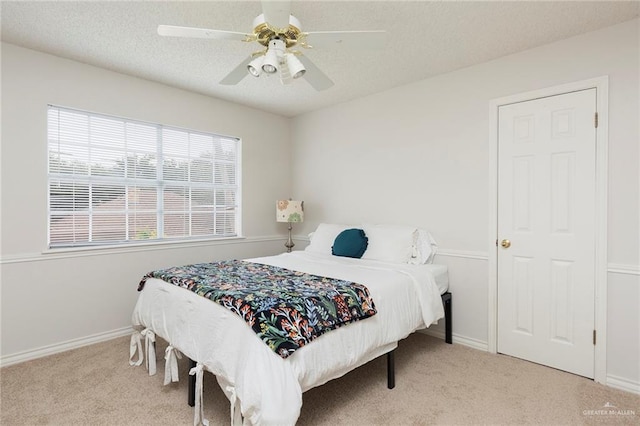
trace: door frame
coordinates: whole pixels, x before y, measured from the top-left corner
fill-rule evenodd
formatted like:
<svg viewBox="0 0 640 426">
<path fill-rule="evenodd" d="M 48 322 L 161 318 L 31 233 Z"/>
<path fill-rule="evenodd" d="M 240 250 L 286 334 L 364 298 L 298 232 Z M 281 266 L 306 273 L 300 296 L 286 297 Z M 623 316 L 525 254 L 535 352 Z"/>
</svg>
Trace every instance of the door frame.
<svg viewBox="0 0 640 426">
<path fill-rule="evenodd" d="M 598 114 L 598 126 L 596 130 L 595 235 L 595 271 L 594 307 L 597 342 L 595 346 L 594 380 L 606 385 L 606 378 L 607 282 L 607 237 L 608 129 L 608 75 L 494 99 L 490 101 L 489 158 L 489 194 L 488 291 L 488 352 L 497 353 L 497 335 L 498 255 L 497 239 L 498 225 L 498 110 L 500 106 L 588 89 L 596 88 L 596 110 Z"/>
</svg>

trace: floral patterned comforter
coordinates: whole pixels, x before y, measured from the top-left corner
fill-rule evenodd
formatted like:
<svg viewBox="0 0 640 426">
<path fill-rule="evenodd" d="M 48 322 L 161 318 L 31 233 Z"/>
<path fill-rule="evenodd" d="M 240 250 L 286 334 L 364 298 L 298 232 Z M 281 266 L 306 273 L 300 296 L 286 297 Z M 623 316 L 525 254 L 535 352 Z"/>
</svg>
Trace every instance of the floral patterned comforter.
<svg viewBox="0 0 640 426">
<path fill-rule="evenodd" d="M 140 292 L 148 278 L 157 278 L 192 291 L 219 304 L 240 316 L 271 349 L 283 358 L 290 356 L 293 352 L 325 333 L 346 324 L 373 316 L 377 310 L 367 288 L 361 284 L 294 271 L 279 267 L 244 261 L 235 260 L 195 264 L 154 271 L 145 275 L 138 286 Z"/>
</svg>

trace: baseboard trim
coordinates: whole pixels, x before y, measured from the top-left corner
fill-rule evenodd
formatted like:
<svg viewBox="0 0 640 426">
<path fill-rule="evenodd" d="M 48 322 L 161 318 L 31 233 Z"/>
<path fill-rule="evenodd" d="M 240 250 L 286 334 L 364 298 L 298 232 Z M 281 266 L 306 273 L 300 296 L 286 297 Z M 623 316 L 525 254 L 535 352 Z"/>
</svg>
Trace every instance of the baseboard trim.
<svg viewBox="0 0 640 426">
<path fill-rule="evenodd" d="M 30 350 L 0 357 L 0 367 L 4 367 L 59 353 L 78 348 L 114 339 L 123 336 L 130 335 L 133 331 L 132 327 L 124 327 L 122 328 L 81 338 L 69 340 L 65 342 L 45 346 Z"/>
<path fill-rule="evenodd" d="M 428 329 L 422 329 L 416 332 L 420 333 L 444 340 L 445 340 L 445 332 L 441 330 L 439 330 L 427 328 Z"/>
<path fill-rule="evenodd" d="M 606 380 L 606 385 L 613 388 L 621 390 L 640 395 L 640 382 L 634 382 L 628 379 L 623 378 L 616 376 L 611 375 L 607 375 Z"/>
<path fill-rule="evenodd" d="M 606 381 L 606 386 L 620 390 L 640 395 L 640 383 L 624 378 L 607 374 Z M 484 351 L 488 351 L 488 346 L 486 342 L 471 338 L 454 334 L 453 335 L 453 343 Z M 433 329 L 422 329 L 417 332 L 444 340 L 445 338 L 445 333 L 443 330 Z"/>
<path fill-rule="evenodd" d="M 471 338 L 458 335 L 453 332 L 452 337 L 453 344 L 458 344 L 469 347 L 479 350 L 487 352 L 488 351 L 488 347 L 487 343 L 476 339 Z M 429 329 L 424 329 L 419 331 L 424 334 L 444 340 L 445 338 L 445 333 L 443 330 Z"/>
<path fill-rule="evenodd" d="M 31 350 L 0 357 L 0 367 L 4 367 L 79 348 L 129 335 L 133 332 L 132 326 L 118 329 L 102 333 L 95 334 L 87 337 L 70 340 L 62 343 L 45 346 Z M 607 386 L 620 390 L 640 395 L 640 383 L 620 377 L 612 375 L 607 375 Z M 471 338 L 458 335 L 453 333 L 453 343 L 458 344 L 482 351 L 488 351 L 488 346 L 486 342 Z M 444 340 L 445 334 L 444 330 L 430 329 L 424 329 L 417 332 Z"/>
<path fill-rule="evenodd" d="M 454 333 L 453 336 L 453 343 L 458 344 L 469 347 L 475 349 L 487 352 L 488 350 L 488 346 L 487 342 L 482 341 L 475 339 L 458 335 Z"/>
</svg>

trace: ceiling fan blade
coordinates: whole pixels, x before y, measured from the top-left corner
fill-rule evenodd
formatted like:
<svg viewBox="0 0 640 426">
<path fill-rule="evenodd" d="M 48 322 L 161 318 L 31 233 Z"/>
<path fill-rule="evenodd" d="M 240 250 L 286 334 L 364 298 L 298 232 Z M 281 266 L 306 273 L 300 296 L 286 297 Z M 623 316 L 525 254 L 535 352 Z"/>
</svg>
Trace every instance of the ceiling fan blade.
<svg viewBox="0 0 640 426">
<path fill-rule="evenodd" d="M 243 33 L 208 29 L 165 25 L 159 25 L 157 31 L 159 35 L 164 36 L 213 39 L 222 39 L 244 41 L 250 41 L 252 36 L 253 35 Z"/>
<path fill-rule="evenodd" d="M 334 85 L 333 81 L 326 76 L 313 62 L 303 55 L 298 55 L 298 59 L 302 62 L 306 69 L 306 71 L 303 76 L 309 83 L 310 85 L 318 91 L 326 90 Z"/>
<path fill-rule="evenodd" d="M 374 48 L 383 48 L 386 43 L 386 31 L 334 31 L 314 32 L 306 33 L 304 43 L 312 48 L 321 48 L 338 46 L 343 45 L 347 47 L 367 49 Z"/>
<path fill-rule="evenodd" d="M 273 27 L 280 29 L 285 29 L 289 27 L 291 5 L 291 1 L 273 0 L 262 0 L 262 8 L 265 22 L 266 22 Z"/>
<path fill-rule="evenodd" d="M 222 79 L 219 83 L 223 85 L 233 85 L 237 84 L 244 78 L 248 75 L 247 65 L 250 63 L 253 57 L 250 55 L 226 76 Z"/>
</svg>

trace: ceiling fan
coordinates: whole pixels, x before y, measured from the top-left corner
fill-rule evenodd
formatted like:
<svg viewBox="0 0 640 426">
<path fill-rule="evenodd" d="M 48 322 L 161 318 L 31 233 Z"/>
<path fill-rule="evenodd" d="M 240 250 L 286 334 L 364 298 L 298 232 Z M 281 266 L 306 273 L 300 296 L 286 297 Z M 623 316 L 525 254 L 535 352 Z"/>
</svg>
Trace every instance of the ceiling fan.
<svg viewBox="0 0 640 426">
<path fill-rule="evenodd" d="M 288 84 L 300 77 L 305 78 L 313 88 L 319 91 L 330 88 L 334 84 L 314 63 L 295 48 L 300 47 L 307 49 L 330 47 L 336 45 L 358 48 L 383 48 L 386 36 L 386 31 L 338 31 L 302 32 L 300 21 L 290 14 L 291 1 L 282 1 L 262 0 L 262 14 L 254 18 L 252 34 L 219 30 L 163 25 L 158 25 L 158 34 L 162 36 L 232 40 L 247 42 L 256 42 L 264 47 L 249 56 L 219 82 L 224 85 L 236 85 L 247 75 L 258 77 L 262 75 L 279 75 L 282 84 Z"/>
</svg>

